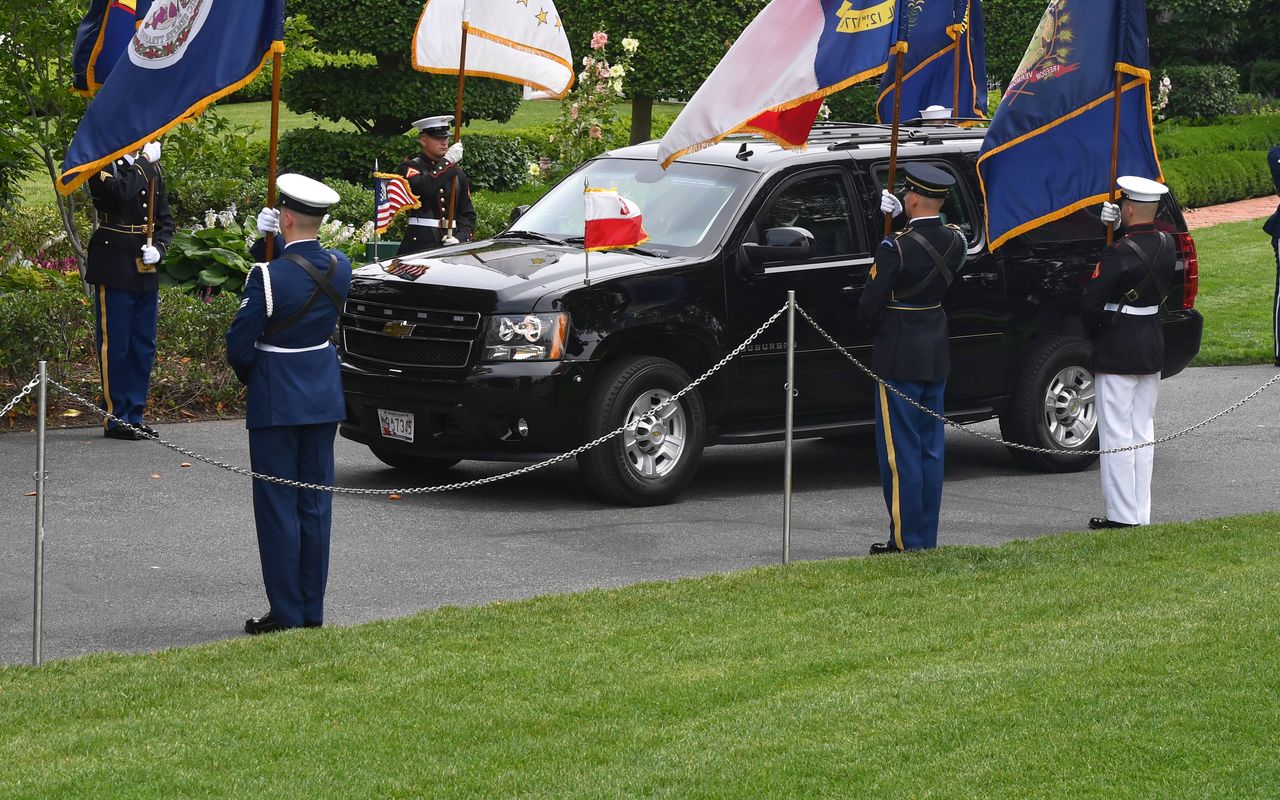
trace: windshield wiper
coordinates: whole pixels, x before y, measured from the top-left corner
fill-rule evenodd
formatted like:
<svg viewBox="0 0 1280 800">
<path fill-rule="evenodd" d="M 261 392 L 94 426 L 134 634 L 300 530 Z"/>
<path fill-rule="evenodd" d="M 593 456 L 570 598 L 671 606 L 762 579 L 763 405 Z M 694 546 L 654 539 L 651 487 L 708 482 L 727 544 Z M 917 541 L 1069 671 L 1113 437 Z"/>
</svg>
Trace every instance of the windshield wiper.
<svg viewBox="0 0 1280 800">
<path fill-rule="evenodd" d="M 568 241 L 559 239 L 543 234 L 531 231 L 523 230 L 507 230 L 492 238 L 496 240 L 507 239 L 519 239 L 534 240 L 559 245 L 565 245 Z"/>
<path fill-rule="evenodd" d="M 635 246 L 631 247 L 617 248 L 619 250 L 623 250 L 636 253 L 645 256 L 663 258 L 668 257 L 650 249 Z M 585 243 L 584 237 L 580 236 L 568 237 L 564 240 L 564 244 L 572 244 L 581 245 Z"/>
</svg>

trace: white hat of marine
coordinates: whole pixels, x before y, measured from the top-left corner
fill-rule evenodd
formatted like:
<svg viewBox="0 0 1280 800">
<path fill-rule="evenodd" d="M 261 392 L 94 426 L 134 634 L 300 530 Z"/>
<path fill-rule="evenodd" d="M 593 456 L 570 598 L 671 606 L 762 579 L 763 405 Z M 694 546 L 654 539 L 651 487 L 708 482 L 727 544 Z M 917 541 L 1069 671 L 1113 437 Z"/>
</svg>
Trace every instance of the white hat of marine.
<svg viewBox="0 0 1280 800">
<path fill-rule="evenodd" d="M 953 110 L 949 107 L 944 107 L 940 105 L 931 105 L 926 108 L 919 111 L 920 118 L 925 119 L 940 119 L 949 118 Z"/>
<path fill-rule="evenodd" d="M 420 133 L 443 137 L 449 135 L 449 128 L 455 119 L 454 115 L 440 115 L 422 118 L 414 122 L 413 126 L 418 129 Z"/>
<path fill-rule="evenodd" d="M 1151 203 L 1158 202 L 1161 196 L 1168 192 L 1168 188 L 1159 182 L 1138 176 L 1122 176 L 1117 179 L 1117 184 L 1124 196 L 1132 201 L 1142 203 Z"/>
<path fill-rule="evenodd" d="M 315 216 L 323 216 L 329 208 L 340 200 L 339 193 L 317 180 L 296 173 L 287 173 L 279 176 L 276 181 L 280 196 L 279 205 L 300 213 Z"/>
</svg>

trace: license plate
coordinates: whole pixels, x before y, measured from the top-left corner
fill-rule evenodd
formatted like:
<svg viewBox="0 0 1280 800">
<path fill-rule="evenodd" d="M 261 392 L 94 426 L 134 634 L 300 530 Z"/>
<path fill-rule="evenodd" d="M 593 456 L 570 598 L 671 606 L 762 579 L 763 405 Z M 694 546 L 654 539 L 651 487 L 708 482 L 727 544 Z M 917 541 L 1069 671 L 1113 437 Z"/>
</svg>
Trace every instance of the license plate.
<svg viewBox="0 0 1280 800">
<path fill-rule="evenodd" d="M 391 410 L 378 409 L 381 433 L 384 438 L 408 442 L 414 442 L 414 413 Z"/>
</svg>

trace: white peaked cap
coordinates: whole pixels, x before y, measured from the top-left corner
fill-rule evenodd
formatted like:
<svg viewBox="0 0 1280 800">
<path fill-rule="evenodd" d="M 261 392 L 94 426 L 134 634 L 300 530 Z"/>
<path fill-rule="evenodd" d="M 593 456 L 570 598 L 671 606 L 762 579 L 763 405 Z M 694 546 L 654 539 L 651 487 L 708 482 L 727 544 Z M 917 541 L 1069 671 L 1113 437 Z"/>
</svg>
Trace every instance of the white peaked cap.
<svg viewBox="0 0 1280 800">
<path fill-rule="evenodd" d="M 287 173 L 279 176 L 276 183 L 280 196 L 279 205 L 304 214 L 315 216 L 323 216 L 329 208 L 340 200 L 339 193 L 317 180 L 296 173 Z"/>
<path fill-rule="evenodd" d="M 1158 202 L 1161 196 L 1168 192 L 1168 188 L 1159 182 L 1138 176 L 1122 176 L 1117 179 L 1118 186 L 1125 197 L 1135 202 L 1150 203 Z"/>
</svg>

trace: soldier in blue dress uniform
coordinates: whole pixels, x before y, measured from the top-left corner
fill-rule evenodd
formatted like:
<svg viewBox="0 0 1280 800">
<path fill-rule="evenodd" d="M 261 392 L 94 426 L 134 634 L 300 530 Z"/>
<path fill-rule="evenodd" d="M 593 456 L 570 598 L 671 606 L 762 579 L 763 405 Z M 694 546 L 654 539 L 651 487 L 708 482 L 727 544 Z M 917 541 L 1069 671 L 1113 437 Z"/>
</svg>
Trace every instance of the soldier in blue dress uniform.
<svg viewBox="0 0 1280 800">
<path fill-rule="evenodd" d="M 475 228 L 476 214 L 471 197 L 469 180 L 460 165 L 463 155 L 463 143 L 449 144 L 450 126 L 454 119 L 452 115 L 426 117 L 416 121 L 422 153 L 402 162 L 396 171 L 407 178 L 411 189 L 422 205 L 410 213 L 405 236 L 396 255 L 402 256 L 471 240 Z M 454 227 L 452 232 L 445 229 L 449 216 L 450 198 L 454 198 Z"/>
<path fill-rule="evenodd" d="M 346 255 L 324 249 L 315 238 L 324 213 L 340 196 L 324 184 L 301 175 L 288 174 L 278 177 L 279 208 L 264 216 L 277 224 L 285 246 L 270 263 L 255 265 L 246 281 L 242 304 L 226 335 L 228 359 L 238 378 L 248 387 L 247 421 L 252 469 L 258 473 L 315 484 L 332 485 L 334 473 L 333 441 L 345 409 L 336 351 L 330 340 L 350 285 L 351 267 Z M 319 627 L 323 621 L 323 603 L 328 570 L 332 498 L 330 492 L 297 488 L 254 479 L 253 502 L 262 570 L 270 611 L 263 616 L 246 620 L 246 633 L 257 634 L 298 627 Z"/>
<path fill-rule="evenodd" d="M 158 278 L 155 266 L 162 260 L 174 230 L 159 162 L 161 149 L 159 142 L 148 142 L 139 154 L 123 156 L 88 181 L 90 195 L 100 221 L 90 240 L 85 280 L 94 286 L 95 330 L 105 411 L 134 426 L 129 428 L 105 419 L 104 436 L 128 441 L 144 439 L 156 432 L 142 422 L 156 350 L 158 307 Z M 153 227 L 148 244 L 148 225 Z"/>
<path fill-rule="evenodd" d="M 915 401 L 939 414 L 943 413 L 943 398 L 950 365 L 948 323 L 942 300 L 966 256 L 966 240 L 957 228 L 942 223 L 939 213 L 955 178 L 935 166 L 911 163 L 904 166 L 905 195 L 902 203 L 886 190 L 881 209 L 895 215 L 905 210 L 910 225 L 881 242 L 858 307 L 859 315 L 873 335 L 872 369 L 876 374 Z M 875 402 L 877 448 L 884 495 L 890 518 L 890 540 L 873 544 L 870 553 L 879 554 L 936 547 L 942 493 L 944 430 L 943 422 L 926 414 L 880 384 Z"/>
</svg>

